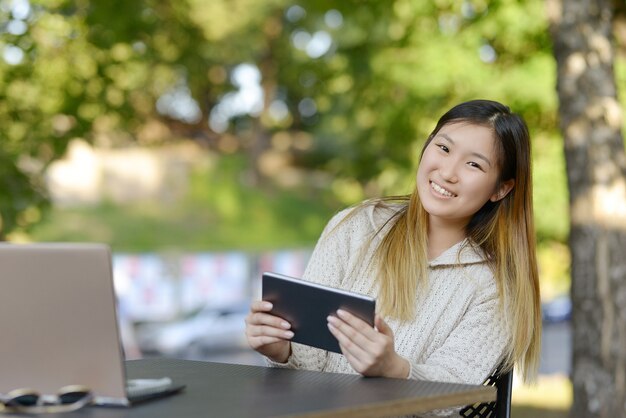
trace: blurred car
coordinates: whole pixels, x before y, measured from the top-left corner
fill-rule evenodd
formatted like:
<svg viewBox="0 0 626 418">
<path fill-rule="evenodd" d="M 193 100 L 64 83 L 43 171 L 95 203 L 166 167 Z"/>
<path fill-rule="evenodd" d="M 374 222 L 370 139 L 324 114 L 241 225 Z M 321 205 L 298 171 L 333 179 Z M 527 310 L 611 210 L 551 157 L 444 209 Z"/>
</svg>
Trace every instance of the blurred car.
<svg viewBox="0 0 626 418">
<path fill-rule="evenodd" d="M 542 304 L 542 311 L 543 321 L 547 323 L 556 323 L 571 320 L 572 306 L 571 298 L 567 295 L 561 295 Z"/>
<path fill-rule="evenodd" d="M 245 339 L 245 317 L 248 312 L 248 305 L 229 308 L 222 308 L 206 307 L 180 320 L 161 324 L 155 323 L 138 325 L 137 330 L 137 340 L 139 347 L 143 353 L 185 358 L 197 357 L 199 353 L 207 353 L 213 351 L 218 351 L 239 349 L 246 346 Z"/>
</svg>

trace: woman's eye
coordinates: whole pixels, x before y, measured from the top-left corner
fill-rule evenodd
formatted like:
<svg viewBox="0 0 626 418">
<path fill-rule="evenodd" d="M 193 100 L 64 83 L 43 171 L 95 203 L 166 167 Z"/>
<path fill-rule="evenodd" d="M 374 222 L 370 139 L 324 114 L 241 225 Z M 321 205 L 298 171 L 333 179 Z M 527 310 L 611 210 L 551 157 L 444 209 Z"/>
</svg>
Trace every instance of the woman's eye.
<svg viewBox="0 0 626 418">
<path fill-rule="evenodd" d="M 446 146 L 442 144 L 437 144 L 437 145 L 441 150 L 445 152 L 449 152 L 449 148 Z"/>
</svg>

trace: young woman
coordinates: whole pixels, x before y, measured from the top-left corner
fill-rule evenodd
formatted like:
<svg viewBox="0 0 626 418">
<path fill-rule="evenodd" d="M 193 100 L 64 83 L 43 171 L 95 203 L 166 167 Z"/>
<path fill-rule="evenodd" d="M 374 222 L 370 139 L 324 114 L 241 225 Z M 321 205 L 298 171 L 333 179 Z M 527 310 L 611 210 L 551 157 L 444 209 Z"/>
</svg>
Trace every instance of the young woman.
<svg viewBox="0 0 626 418">
<path fill-rule="evenodd" d="M 342 355 L 290 342 L 290 323 L 268 313 L 272 308 L 270 302 L 254 301 L 246 321 L 246 334 L 250 346 L 265 356 L 273 366 L 368 375 L 480 384 L 501 364 L 506 372 L 516 365 L 524 380 L 532 380 L 536 373 L 540 352 L 541 318 L 533 220 L 529 132 L 524 121 L 502 104 L 484 99 L 458 104 L 443 115 L 424 145 L 416 178 L 416 188 L 412 195 L 371 200 L 337 214 L 326 227 L 313 253 L 304 275 L 307 280 L 376 297 L 378 310 L 374 328 L 344 311 L 328 318 L 328 327 L 340 344 Z"/>
</svg>

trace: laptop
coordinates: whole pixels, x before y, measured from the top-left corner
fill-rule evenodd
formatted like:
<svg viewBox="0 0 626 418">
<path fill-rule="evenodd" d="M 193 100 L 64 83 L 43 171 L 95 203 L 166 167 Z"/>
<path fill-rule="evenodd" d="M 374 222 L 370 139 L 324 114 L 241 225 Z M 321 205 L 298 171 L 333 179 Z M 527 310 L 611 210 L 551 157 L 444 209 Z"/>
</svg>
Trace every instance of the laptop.
<svg viewBox="0 0 626 418">
<path fill-rule="evenodd" d="M 18 244 L 0 243 L 0 330 L 2 337 L 0 348 L 0 394 L 6 394 L 15 389 L 29 388 L 44 394 L 54 394 L 66 385 L 84 385 L 92 390 L 95 404 L 129 406 L 138 402 L 175 393 L 183 389 L 185 385 L 175 384 L 168 377 L 158 376 L 154 379 L 126 381 L 122 346 L 118 327 L 110 250 L 107 245 L 58 243 Z"/>
</svg>

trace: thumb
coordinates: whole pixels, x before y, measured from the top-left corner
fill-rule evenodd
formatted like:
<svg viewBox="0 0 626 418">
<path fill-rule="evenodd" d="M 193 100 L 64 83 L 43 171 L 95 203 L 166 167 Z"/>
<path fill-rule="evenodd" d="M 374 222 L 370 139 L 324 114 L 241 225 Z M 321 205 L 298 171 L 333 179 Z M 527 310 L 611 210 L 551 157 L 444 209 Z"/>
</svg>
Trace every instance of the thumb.
<svg viewBox="0 0 626 418">
<path fill-rule="evenodd" d="M 390 337 L 393 337 L 393 332 L 391 329 L 382 318 L 381 316 L 377 315 L 375 317 L 375 326 L 378 331 L 383 334 Z"/>
</svg>

